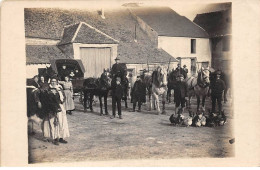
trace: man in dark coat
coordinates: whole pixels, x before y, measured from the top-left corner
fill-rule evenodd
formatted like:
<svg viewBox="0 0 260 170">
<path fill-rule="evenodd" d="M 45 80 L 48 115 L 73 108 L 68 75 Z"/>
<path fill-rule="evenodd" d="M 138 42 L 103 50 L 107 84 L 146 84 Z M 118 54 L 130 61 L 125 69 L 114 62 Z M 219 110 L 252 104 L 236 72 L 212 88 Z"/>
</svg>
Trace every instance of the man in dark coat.
<svg viewBox="0 0 260 170">
<path fill-rule="evenodd" d="M 66 66 L 67 65 L 62 65 L 62 67 L 59 71 L 59 74 L 62 81 L 65 81 L 65 77 L 69 75 L 70 73 Z"/>
<path fill-rule="evenodd" d="M 178 64 L 176 69 L 175 70 L 176 74 L 179 75 L 183 75 L 185 79 L 185 70 L 184 72 L 183 68 L 181 68 L 180 64 Z"/>
<path fill-rule="evenodd" d="M 121 67 L 119 63 L 120 59 L 118 58 L 116 58 L 115 61 L 117 63 L 113 64 L 111 71 L 112 77 L 116 76 L 121 69 Z"/>
<path fill-rule="evenodd" d="M 181 111 L 183 112 L 185 105 L 186 98 L 188 95 L 188 87 L 186 83 L 185 81 L 184 83 L 184 77 L 181 73 L 178 77 L 178 79 L 174 93 L 175 108 L 175 112 L 177 115 L 178 111 L 178 108 L 181 104 Z"/>
<path fill-rule="evenodd" d="M 210 86 L 211 92 L 212 108 L 212 110 L 213 114 L 216 110 L 215 111 L 216 100 L 218 104 L 219 114 L 222 110 L 222 97 L 223 91 L 224 91 L 226 87 L 224 81 L 220 79 L 221 73 L 222 72 L 218 71 L 216 73 L 216 79 L 215 81 L 211 83 L 211 88 Z"/>
<path fill-rule="evenodd" d="M 38 75 L 36 75 L 32 78 L 34 79 L 28 79 L 27 82 L 27 86 L 34 86 L 35 88 L 39 88 L 40 87 L 39 82 L 38 84 L 39 79 Z"/>
<path fill-rule="evenodd" d="M 135 112 L 136 104 L 138 101 L 138 112 L 142 111 L 141 110 L 141 106 L 143 102 L 144 104 L 146 101 L 146 87 L 144 83 L 143 83 L 141 78 L 140 80 L 140 76 L 137 76 L 137 79 L 135 83 L 134 84 L 131 94 L 133 101 L 133 112 Z"/>
<path fill-rule="evenodd" d="M 123 94 L 123 89 L 121 83 L 121 78 L 119 77 L 115 78 L 117 79 L 113 79 L 111 86 L 112 90 L 112 110 L 113 116 L 109 117 L 112 119 L 115 118 L 116 112 L 116 104 L 117 106 L 118 111 L 119 119 L 122 119 L 121 108 L 121 102 Z"/>
<path fill-rule="evenodd" d="M 40 89 L 41 90 L 45 90 L 49 88 L 49 85 L 47 81 L 46 83 L 44 76 L 42 75 L 41 74 L 39 83 Z"/>
<path fill-rule="evenodd" d="M 187 66 L 185 64 L 183 67 L 183 71 L 184 79 L 187 77 L 188 71 Z"/>
</svg>

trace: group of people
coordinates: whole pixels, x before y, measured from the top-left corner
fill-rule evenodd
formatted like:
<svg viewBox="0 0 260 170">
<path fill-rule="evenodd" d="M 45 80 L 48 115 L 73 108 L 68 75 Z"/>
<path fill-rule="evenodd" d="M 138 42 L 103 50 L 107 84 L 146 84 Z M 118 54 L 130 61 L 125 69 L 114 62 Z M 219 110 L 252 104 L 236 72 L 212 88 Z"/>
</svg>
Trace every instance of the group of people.
<svg viewBox="0 0 260 170">
<path fill-rule="evenodd" d="M 173 69 L 177 75 L 177 81 L 176 85 L 174 89 L 174 97 L 175 109 L 175 113 L 181 113 L 183 112 L 185 107 L 186 107 L 186 102 L 188 99 L 188 93 L 190 89 L 189 90 L 186 81 L 185 83 L 185 78 L 187 78 L 188 69 L 187 69 L 185 64 L 182 69 L 179 63 L 177 67 L 175 70 Z M 216 78 L 212 80 L 212 81 L 209 86 L 209 94 L 211 95 L 212 107 L 212 112 L 216 112 L 216 102 L 218 105 L 218 112 L 222 112 L 222 103 L 223 93 L 226 88 L 225 82 L 220 78 L 222 73 L 222 72 L 218 70 L 212 75 Z M 131 100 L 133 103 L 133 110 L 131 111 L 135 112 L 137 103 L 138 103 L 138 110 L 136 111 L 140 112 L 141 110 L 141 105 L 146 102 L 146 87 L 144 83 L 143 76 L 142 74 L 141 76 L 137 76 L 137 78 L 131 90 Z"/>
<path fill-rule="evenodd" d="M 33 77 L 33 82 L 27 82 L 27 88 L 32 88 L 31 93 L 34 93 L 33 98 L 34 96 L 34 102 L 28 104 L 35 108 L 32 114 L 37 114 L 43 120 L 41 126 L 44 140 L 51 141 L 56 145 L 59 145 L 59 143 L 66 143 L 68 142 L 64 139 L 70 136 L 68 124 L 67 119 L 67 114 L 72 114 L 72 112 L 75 108 L 73 98 L 73 87 L 69 77 L 69 75 L 64 75 L 63 80 L 65 81 L 60 81 L 58 77 L 55 76 L 50 78 L 49 82 L 45 80 L 44 76 L 39 76 L 37 75 Z"/>
</svg>

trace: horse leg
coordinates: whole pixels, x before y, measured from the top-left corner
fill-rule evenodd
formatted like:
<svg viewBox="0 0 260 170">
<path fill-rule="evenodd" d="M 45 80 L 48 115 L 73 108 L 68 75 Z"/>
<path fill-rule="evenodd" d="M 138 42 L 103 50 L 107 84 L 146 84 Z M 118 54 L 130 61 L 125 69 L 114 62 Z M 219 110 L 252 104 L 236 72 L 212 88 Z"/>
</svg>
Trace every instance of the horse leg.
<svg viewBox="0 0 260 170">
<path fill-rule="evenodd" d="M 83 103 L 84 107 L 85 112 L 87 109 L 86 102 L 87 104 L 87 94 L 85 91 L 83 93 L 84 97 Z"/>
<path fill-rule="evenodd" d="M 90 94 L 90 96 L 89 101 L 90 99 L 89 103 L 89 107 L 92 113 L 93 111 L 93 106 L 92 108 L 93 98 L 93 94 Z"/>
<path fill-rule="evenodd" d="M 165 108 L 166 98 L 167 95 L 166 90 L 165 92 L 162 96 L 162 114 L 166 114 Z"/>
<path fill-rule="evenodd" d="M 127 110 L 128 106 L 127 101 L 127 96 L 125 96 L 125 107 Z"/>
<path fill-rule="evenodd" d="M 104 100 L 105 110 L 105 114 L 108 115 L 109 114 L 107 108 L 107 94 L 108 96 L 107 92 L 104 96 Z"/>
<path fill-rule="evenodd" d="M 148 105 L 147 110 L 150 111 L 151 111 L 152 107 L 152 97 L 150 91 L 148 94 L 149 105 L 148 103 L 147 107 Z"/>
<path fill-rule="evenodd" d="M 202 98 L 202 110 L 204 113 L 205 109 L 205 102 L 206 96 L 205 94 Z"/>
<path fill-rule="evenodd" d="M 104 115 L 103 114 L 103 108 L 102 101 L 102 97 L 103 96 L 99 95 L 100 109 L 100 116 Z"/>
<path fill-rule="evenodd" d="M 159 95 L 154 95 L 156 108 L 158 114 L 160 114 L 159 100 Z"/>
<path fill-rule="evenodd" d="M 228 88 L 225 88 L 224 93 L 224 103 L 228 102 L 227 101 L 227 94 Z"/>
<path fill-rule="evenodd" d="M 199 111 L 200 101 L 200 96 L 197 96 L 197 111 Z"/>
</svg>

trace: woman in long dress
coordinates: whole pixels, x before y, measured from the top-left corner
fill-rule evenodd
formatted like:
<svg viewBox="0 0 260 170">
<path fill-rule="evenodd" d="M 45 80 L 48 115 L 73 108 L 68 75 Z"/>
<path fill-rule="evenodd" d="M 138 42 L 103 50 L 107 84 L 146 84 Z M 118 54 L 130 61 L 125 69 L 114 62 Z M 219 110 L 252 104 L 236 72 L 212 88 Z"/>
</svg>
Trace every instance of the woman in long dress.
<svg viewBox="0 0 260 170">
<path fill-rule="evenodd" d="M 72 83 L 73 82 L 69 81 L 69 76 L 65 76 L 65 81 L 59 81 L 59 82 L 63 87 L 64 92 L 65 96 L 65 100 L 64 104 L 66 112 L 71 115 L 73 110 L 75 109 L 75 107 L 73 97 L 73 88 Z"/>
<path fill-rule="evenodd" d="M 46 105 L 48 106 L 47 109 L 46 113 L 47 113 L 45 117 L 42 125 L 43 135 L 46 138 L 52 138 L 55 145 L 59 145 L 59 141 L 61 143 L 66 143 L 68 142 L 63 139 L 70 136 L 69 132 L 67 119 L 66 114 L 66 112 L 62 103 L 64 102 L 64 96 L 62 92 L 62 88 L 57 84 L 57 78 L 52 78 L 51 81 L 48 91 L 45 95 L 47 95 L 47 97 L 46 97 L 48 100 Z"/>
</svg>

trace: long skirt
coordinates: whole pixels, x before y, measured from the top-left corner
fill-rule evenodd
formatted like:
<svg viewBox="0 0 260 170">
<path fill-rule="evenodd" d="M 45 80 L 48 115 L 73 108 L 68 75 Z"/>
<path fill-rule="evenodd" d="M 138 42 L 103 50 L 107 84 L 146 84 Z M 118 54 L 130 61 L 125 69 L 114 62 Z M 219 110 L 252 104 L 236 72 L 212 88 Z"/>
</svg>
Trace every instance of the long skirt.
<svg viewBox="0 0 260 170">
<path fill-rule="evenodd" d="M 74 110 L 75 109 L 74 102 L 73 97 L 72 99 L 73 95 L 72 92 L 69 90 L 64 90 L 64 93 L 66 98 L 64 103 L 66 111 L 67 110 Z"/>
<path fill-rule="evenodd" d="M 70 136 L 69 131 L 68 123 L 66 113 L 66 111 L 63 105 L 61 103 L 60 106 L 62 111 L 58 113 L 57 118 L 58 116 L 59 126 L 59 130 L 60 138 L 65 138 Z"/>
<path fill-rule="evenodd" d="M 48 117 L 44 119 L 42 125 L 43 136 L 46 138 L 51 138 L 53 139 L 60 138 L 60 131 L 58 123 L 56 124 L 54 123 L 58 121 L 58 119 L 59 118 L 55 117 L 50 118 Z"/>
</svg>

